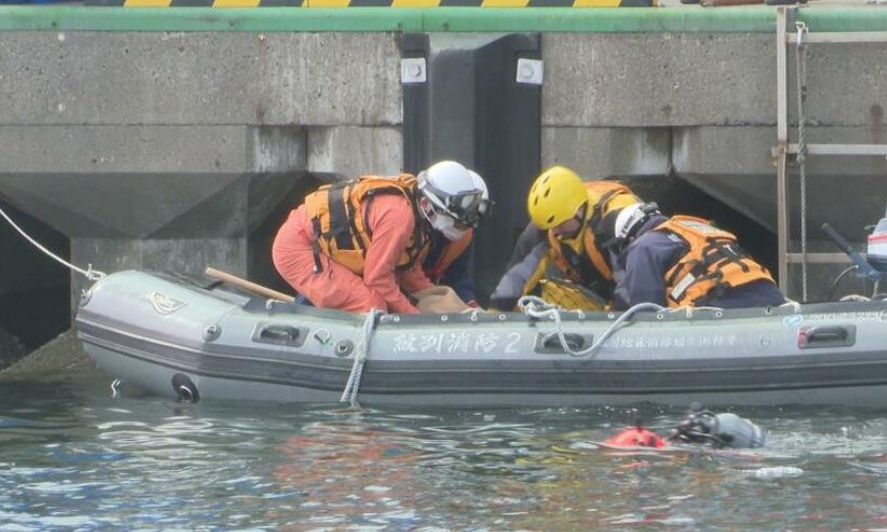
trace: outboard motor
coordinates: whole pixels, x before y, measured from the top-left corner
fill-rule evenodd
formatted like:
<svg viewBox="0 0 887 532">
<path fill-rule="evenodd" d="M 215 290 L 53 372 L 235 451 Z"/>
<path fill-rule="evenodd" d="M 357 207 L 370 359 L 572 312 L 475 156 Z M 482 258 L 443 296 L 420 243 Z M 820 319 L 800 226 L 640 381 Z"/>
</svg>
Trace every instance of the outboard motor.
<svg viewBox="0 0 887 532">
<path fill-rule="evenodd" d="M 887 276 L 887 213 L 885 217 L 881 219 L 867 239 L 867 252 L 865 257 L 854 249 L 839 232 L 826 222 L 822 225 L 822 229 L 852 261 L 861 276 L 865 276 L 875 281 L 885 280 Z M 833 286 L 845 274 L 843 273 L 834 281 Z M 853 269 L 852 267 L 847 269 L 845 273 Z"/>
<path fill-rule="evenodd" d="M 867 252 L 866 257 L 868 262 L 879 272 L 887 272 L 887 217 L 881 219 L 867 239 Z"/>
<path fill-rule="evenodd" d="M 767 441 L 767 433 L 757 425 L 746 419 L 731 413 L 724 413 L 716 414 L 695 402 L 691 407 L 689 414 L 672 432 L 669 436 L 670 441 L 696 444 L 703 443 L 709 443 L 717 448 L 752 448 L 763 447 Z"/>
</svg>

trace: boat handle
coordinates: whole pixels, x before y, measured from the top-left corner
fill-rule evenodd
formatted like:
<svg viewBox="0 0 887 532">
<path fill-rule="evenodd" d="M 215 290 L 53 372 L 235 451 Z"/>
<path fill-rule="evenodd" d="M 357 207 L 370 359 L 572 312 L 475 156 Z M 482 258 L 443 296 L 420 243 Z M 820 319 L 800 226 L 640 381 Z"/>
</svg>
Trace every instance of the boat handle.
<svg viewBox="0 0 887 532">
<path fill-rule="evenodd" d="M 545 333 L 537 333 L 534 349 L 536 353 L 557 354 L 564 354 L 565 352 L 558 336 L 555 332 Z M 593 336 L 566 332 L 564 334 L 567 345 L 571 350 L 577 351 L 582 349 L 593 341 Z"/>
<path fill-rule="evenodd" d="M 798 332 L 798 347 L 802 349 L 813 348 L 838 347 L 847 347 L 855 344 L 856 328 L 855 324 L 847 326 L 826 326 L 802 327 Z"/>
<path fill-rule="evenodd" d="M 257 342 L 298 347 L 304 343 L 306 331 L 301 330 L 300 328 L 287 325 L 275 324 L 261 325 L 254 331 L 253 340 Z"/>
</svg>

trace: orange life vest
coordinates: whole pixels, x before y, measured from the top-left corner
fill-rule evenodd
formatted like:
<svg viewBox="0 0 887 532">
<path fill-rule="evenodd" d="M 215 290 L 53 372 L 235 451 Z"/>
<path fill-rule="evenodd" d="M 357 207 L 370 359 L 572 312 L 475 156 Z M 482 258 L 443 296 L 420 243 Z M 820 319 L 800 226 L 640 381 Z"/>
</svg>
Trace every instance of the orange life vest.
<svg viewBox="0 0 887 532">
<path fill-rule="evenodd" d="M 470 245 L 473 237 L 473 230 L 469 228 L 460 239 L 452 242 L 448 242 L 440 253 L 437 259 L 432 265 L 424 267 L 425 274 L 434 284 L 438 284 L 451 264 L 465 252 Z M 423 264 L 430 251 L 430 244 L 421 253 L 420 260 Z"/>
<path fill-rule="evenodd" d="M 607 251 L 603 245 L 614 236 L 606 233 L 601 226 L 604 218 L 611 210 L 641 202 L 626 185 L 612 181 L 590 181 L 585 183 L 588 193 L 588 207 L 578 237 L 570 241 L 558 239 L 550 230 L 547 235 L 553 264 L 571 279 L 586 286 L 591 286 L 603 282 L 610 283 L 613 278 L 612 269 L 607 258 Z"/>
<path fill-rule="evenodd" d="M 743 285 L 758 280 L 774 281 L 768 270 L 756 262 L 738 245 L 736 237 L 730 233 L 714 227 L 706 220 L 688 216 L 674 216 L 656 227 L 654 231 L 667 231 L 681 238 L 689 249 L 665 275 L 666 298 L 670 307 L 693 305 L 714 291 Z"/>
<path fill-rule="evenodd" d="M 372 232 L 366 223 L 366 208 L 372 197 L 383 194 L 402 195 L 412 207 L 415 220 L 415 230 L 397 263 L 398 270 L 412 266 L 428 243 L 427 227 L 420 217 L 416 201 L 416 177 L 407 173 L 395 176 L 362 176 L 354 180 L 322 186 L 305 198 L 306 209 L 314 231 L 316 246 L 315 253 L 322 253 L 359 275 L 363 273 L 365 254 L 372 241 Z M 316 256 L 315 267 L 321 269 L 320 263 Z"/>
</svg>

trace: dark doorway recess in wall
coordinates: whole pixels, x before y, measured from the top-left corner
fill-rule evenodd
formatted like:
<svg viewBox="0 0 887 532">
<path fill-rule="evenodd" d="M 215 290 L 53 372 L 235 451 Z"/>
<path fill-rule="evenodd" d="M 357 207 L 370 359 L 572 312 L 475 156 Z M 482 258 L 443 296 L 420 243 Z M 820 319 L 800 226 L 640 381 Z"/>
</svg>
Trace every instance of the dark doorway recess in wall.
<svg viewBox="0 0 887 532">
<path fill-rule="evenodd" d="M 5 219 L 0 218 L 0 350 L 10 351 L 16 348 L 24 348 L 27 352 L 36 349 L 69 328 L 71 322 L 70 271 L 37 249 L 10 226 Z M 67 237 L 43 223 L 17 209 L 0 199 L 0 207 L 15 221 L 18 226 L 41 244 L 65 260 L 70 259 L 70 242 Z"/>
</svg>

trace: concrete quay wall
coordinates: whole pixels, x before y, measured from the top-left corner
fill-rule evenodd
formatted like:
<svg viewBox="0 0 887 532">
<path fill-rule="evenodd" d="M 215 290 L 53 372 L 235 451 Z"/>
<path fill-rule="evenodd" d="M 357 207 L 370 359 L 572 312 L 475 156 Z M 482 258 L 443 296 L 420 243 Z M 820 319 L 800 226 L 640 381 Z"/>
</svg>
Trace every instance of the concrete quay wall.
<svg viewBox="0 0 887 532">
<path fill-rule="evenodd" d="M 776 231 L 775 172 L 769 151 L 776 143 L 776 10 L 772 7 L 632 9 L 391 9 L 308 10 L 266 8 L 250 10 L 40 7 L 0 8 L 0 199 L 70 238 L 71 261 L 109 271 L 132 267 L 197 274 L 208 264 L 272 284 L 266 257 L 272 232 L 291 204 L 315 183 L 306 172 L 333 172 L 349 176 L 367 172 L 398 172 L 403 166 L 403 104 L 401 78 L 401 41 L 403 32 L 540 33 L 544 78 L 541 92 L 540 157 L 543 166 L 562 162 L 591 177 L 625 177 L 649 182 L 672 177 L 692 184 L 771 231 Z M 886 143 L 884 111 L 887 106 L 887 44 L 809 44 L 806 61 L 807 142 Z M 875 222 L 884 209 L 887 163 L 882 157 L 809 161 L 811 218 L 833 222 L 858 242 L 862 237 L 861 224 Z M 801 9 L 796 16 L 812 31 L 887 31 L 887 13 L 877 8 L 831 9 Z M 790 94 L 794 103 L 794 49 L 789 49 Z M 71 292 L 78 293 L 83 280 L 75 275 Z"/>
</svg>

